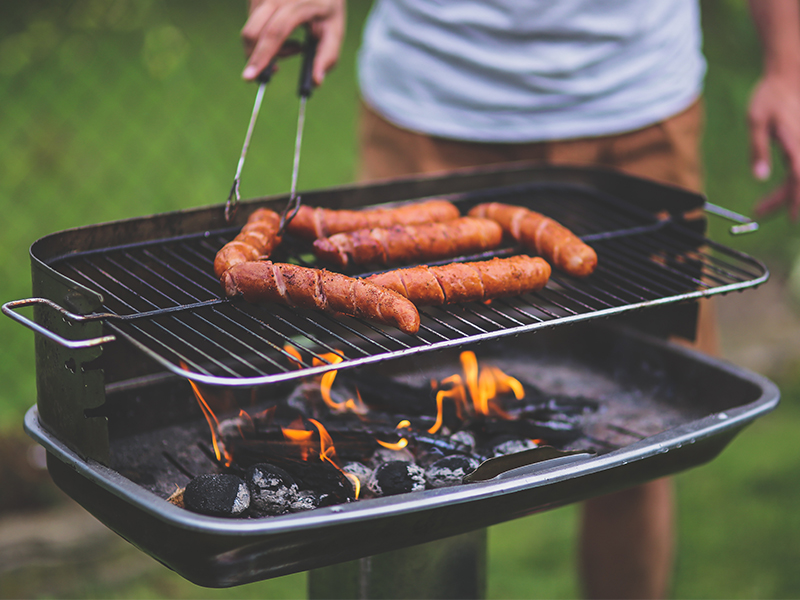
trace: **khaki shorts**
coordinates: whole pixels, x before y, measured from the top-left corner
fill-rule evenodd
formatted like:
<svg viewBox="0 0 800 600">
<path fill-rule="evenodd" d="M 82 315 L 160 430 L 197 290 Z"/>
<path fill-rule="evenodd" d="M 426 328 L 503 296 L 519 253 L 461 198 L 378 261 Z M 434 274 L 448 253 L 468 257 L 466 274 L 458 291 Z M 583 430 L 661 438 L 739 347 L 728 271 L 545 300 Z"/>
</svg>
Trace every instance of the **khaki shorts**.
<svg viewBox="0 0 800 600">
<path fill-rule="evenodd" d="M 553 165 L 587 165 L 614 168 L 630 174 L 700 192 L 702 188 L 702 174 L 700 144 L 703 126 L 702 102 L 697 101 L 684 111 L 664 121 L 642 129 L 617 135 L 559 141 L 515 144 L 467 142 L 429 136 L 400 128 L 386 121 L 367 106 L 362 104 L 359 131 L 360 150 L 358 180 L 363 181 L 399 177 L 406 175 L 447 171 L 459 168 L 499 163 L 522 161 Z M 709 353 L 716 353 L 718 345 L 716 321 L 709 301 L 699 302 L 700 312 L 695 347 Z"/>
</svg>

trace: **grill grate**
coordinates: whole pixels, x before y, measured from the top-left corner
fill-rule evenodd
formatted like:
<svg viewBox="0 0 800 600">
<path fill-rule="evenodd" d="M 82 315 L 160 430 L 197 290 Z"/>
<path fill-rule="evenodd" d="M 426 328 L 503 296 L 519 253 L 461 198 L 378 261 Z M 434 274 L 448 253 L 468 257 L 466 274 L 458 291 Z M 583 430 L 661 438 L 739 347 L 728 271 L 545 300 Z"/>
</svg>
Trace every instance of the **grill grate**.
<svg viewBox="0 0 800 600">
<path fill-rule="evenodd" d="M 414 337 L 367 321 L 276 305 L 257 306 L 223 298 L 212 268 L 215 252 L 238 232 L 238 227 L 72 254 L 49 261 L 50 267 L 104 296 L 103 314 L 98 313 L 108 327 L 173 372 L 212 385 L 260 385 L 378 361 L 578 321 L 755 286 L 766 280 L 767 271 L 759 261 L 710 241 L 669 217 L 655 216 L 598 190 L 565 184 L 532 184 L 453 196 L 464 212 L 477 203 L 491 200 L 523 205 L 555 218 L 593 245 L 599 257 L 596 273 L 581 281 L 555 272 L 544 290 L 514 298 L 421 309 L 421 329 Z M 273 259 L 316 267 L 310 244 L 287 236 Z M 521 249 L 510 247 L 458 260 L 515 254 Z M 301 350 L 304 359 L 299 363 L 283 348 L 287 343 Z M 336 365 L 328 353 L 335 353 L 344 360 Z"/>
</svg>

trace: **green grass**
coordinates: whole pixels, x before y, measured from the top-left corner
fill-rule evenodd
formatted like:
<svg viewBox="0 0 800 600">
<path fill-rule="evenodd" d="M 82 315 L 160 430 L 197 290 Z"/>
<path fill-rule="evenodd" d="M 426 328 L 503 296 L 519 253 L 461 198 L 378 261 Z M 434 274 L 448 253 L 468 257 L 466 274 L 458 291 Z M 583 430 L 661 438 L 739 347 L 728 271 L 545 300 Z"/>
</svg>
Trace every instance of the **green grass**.
<svg viewBox="0 0 800 600">
<path fill-rule="evenodd" d="M 221 202 L 228 194 L 256 89 L 240 80 L 243 57 L 237 35 L 245 16 L 244 4 L 206 1 L 50 2 L 0 4 L 0 225 L 0 302 L 30 296 L 29 260 L 25 250 L 33 241 L 51 232 L 87 224 Z M 800 596 L 798 514 L 800 452 L 794 433 L 800 429 L 800 380 L 790 372 L 778 376 L 784 394 L 783 407 L 752 425 L 712 463 L 679 476 L 679 549 L 673 595 L 680 598 L 779 598 Z M 703 1 L 709 73 L 706 97 L 707 129 L 704 150 L 710 200 L 745 213 L 779 178 L 763 184 L 750 178 L 744 109 L 759 68 L 757 41 L 743 5 L 735 0 Z M 579 593 L 575 575 L 576 507 L 568 507 L 493 527 L 490 532 L 489 591 L 491 598 L 573 598 Z M 354 55 L 367 3 L 350 2 L 349 37 L 341 64 L 309 102 L 300 176 L 300 189 L 342 184 L 354 178 L 356 101 Z M 287 63 L 269 87 L 243 176 L 242 191 L 245 197 L 286 192 L 289 184 L 297 105 L 295 92 L 297 63 Z M 150 573 L 120 586 L 89 580 L 58 595 L 88 598 L 278 598 L 305 597 L 305 577 L 301 574 L 227 590 L 198 588 L 159 566 Z M 32 333 L 5 318 L 0 319 L 0 428 L 19 428 L 23 412 L 35 401 Z M 712 222 L 713 238 L 768 260 L 780 270 L 787 269 L 800 247 L 797 230 L 781 219 L 771 219 L 757 235 L 729 239 L 723 222 Z"/>
</svg>

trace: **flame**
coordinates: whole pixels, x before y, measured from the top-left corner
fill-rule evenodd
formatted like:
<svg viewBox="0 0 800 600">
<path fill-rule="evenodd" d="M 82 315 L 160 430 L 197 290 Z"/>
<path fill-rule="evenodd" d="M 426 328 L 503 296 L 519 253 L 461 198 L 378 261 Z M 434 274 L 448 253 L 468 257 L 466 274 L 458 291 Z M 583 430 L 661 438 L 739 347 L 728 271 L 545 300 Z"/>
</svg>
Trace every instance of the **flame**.
<svg viewBox="0 0 800 600">
<path fill-rule="evenodd" d="M 432 434 L 435 433 L 441 428 L 443 421 L 443 401 L 447 398 L 454 398 L 458 417 L 463 420 L 463 415 L 461 409 L 462 406 L 466 405 L 466 392 L 460 375 L 455 374 L 441 381 L 442 384 L 453 383 L 453 387 L 448 390 L 439 390 L 436 395 L 437 411 L 437 417 L 435 423 L 427 432 Z"/>
<path fill-rule="evenodd" d="M 288 428 L 280 427 L 284 437 L 290 444 L 297 446 L 299 451 L 301 460 L 307 461 L 312 450 L 314 431 L 305 429 L 302 419 L 298 418 Z"/>
<path fill-rule="evenodd" d="M 247 430 L 251 432 L 255 430 L 255 425 L 253 420 L 247 412 L 242 409 L 240 409 L 239 415 L 240 421 L 237 427 L 242 438 L 246 437 L 242 427 L 242 422 L 246 423 Z"/>
<path fill-rule="evenodd" d="M 499 406 L 495 400 L 498 395 L 512 392 L 517 400 L 524 398 L 524 389 L 521 383 L 498 368 L 493 366 L 481 367 L 474 352 L 466 350 L 459 355 L 464 377 L 456 374 L 442 380 L 438 385 L 433 381 L 431 382 L 434 389 L 445 384 L 453 384 L 448 390 L 439 389 L 436 396 L 437 412 L 436 423 L 427 431 L 432 434 L 437 432 L 441 428 L 443 420 L 443 404 L 445 399 L 454 399 L 458 419 L 465 420 L 465 413 L 486 416 L 495 416 L 509 420 L 513 418 Z M 467 392 L 472 402 L 470 406 L 467 399 Z"/>
<path fill-rule="evenodd" d="M 197 385 L 193 381 L 189 379 L 189 383 L 193 390 L 194 394 L 210 428 L 213 449 L 217 461 L 228 467 L 233 463 L 233 458 L 227 451 L 222 444 L 219 438 L 219 421 L 202 395 Z M 181 360 L 181 368 L 188 371 L 188 366 Z"/>
<path fill-rule="evenodd" d="M 411 424 L 409 420 L 405 419 L 403 419 L 396 425 L 396 429 L 410 428 Z"/>
<path fill-rule="evenodd" d="M 298 369 L 302 369 L 302 356 L 298 349 L 287 343 L 283 347 L 284 353 L 291 355 L 289 359 Z"/>
<path fill-rule="evenodd" d="M 343 474 L 353 484 L 355 499 L 358 499 L 360 492 L 360 480 L 354 475 L 343 470 L 334 460 L 336 453 L 331 436 L 320 422 L 310 418 L 309 420 L 318 430 L 320 438 L 320 458 L 323 462 L 327 461 Z"/>
<path fill-rule="evenodd" d="M 408 446 L 408 440 L 404 437 L 395 443 L 384 442 L 376 438 L 376 441 L 382 446 L 388 449 L 393 450 L 400 450 Z"/>
</svg>

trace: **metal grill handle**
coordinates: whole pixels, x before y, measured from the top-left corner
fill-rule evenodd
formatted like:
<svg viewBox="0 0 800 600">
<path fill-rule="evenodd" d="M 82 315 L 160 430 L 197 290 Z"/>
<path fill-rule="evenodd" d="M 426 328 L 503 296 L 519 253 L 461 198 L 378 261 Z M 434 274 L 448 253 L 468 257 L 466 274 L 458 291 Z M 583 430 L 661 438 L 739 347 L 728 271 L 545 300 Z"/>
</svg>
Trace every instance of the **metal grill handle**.
<svg viewBox="0 0 800 600">
<path fill-rule="evenodd" d="M 730 228 L 730 233 L 733 235 L 748 233 L 758 230 L 759 224 L 748 217 L 744 216 L 725 208 L 706 201 L 704 208 L 705 211 L 710 213 L 738 223 Z"/>
<path fill-rule="evenodd" d="M 89 348 L 115 341 L 117 336 L 109 335 L 83 340 L 69 340 L 55 333 L 22 315 L 13 311 L 17 309 L 38 304 L 45 305 L 60 313 L 63 318 L 76 322 L 96 320 L 96 316 L 88 317 L 72 313 L 55 303 L 45 298 L 31 298 L 22 300 L 11 301 L 2 305 L 2 312 L 11 318 L 39 334 L 62 346 L 72 349 L 80 349 Z"/>
</svg>

